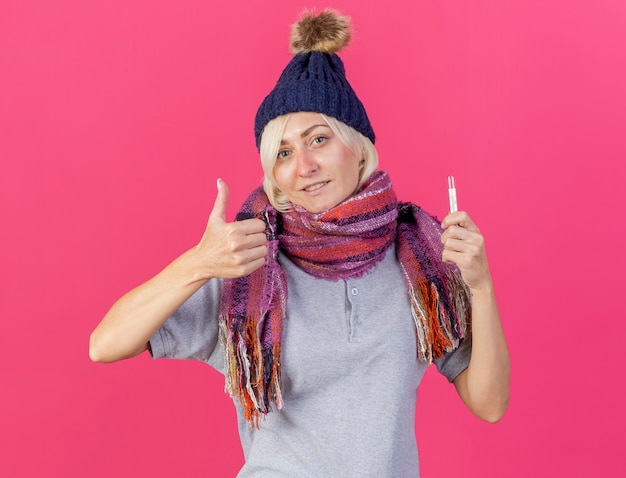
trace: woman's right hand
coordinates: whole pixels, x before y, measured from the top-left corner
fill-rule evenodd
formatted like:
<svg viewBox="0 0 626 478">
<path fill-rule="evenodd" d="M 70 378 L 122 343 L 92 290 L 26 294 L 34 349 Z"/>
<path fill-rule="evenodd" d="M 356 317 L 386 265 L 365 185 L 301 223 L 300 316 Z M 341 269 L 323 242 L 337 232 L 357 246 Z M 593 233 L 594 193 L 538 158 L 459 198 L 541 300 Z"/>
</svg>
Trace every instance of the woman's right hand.
<svg viewBox="0 0 626 478">
<path fill-rule="evenodd" d="M 99 362 L 111 362 L 132 357 L 146 350 L 150 339 L 168 318 L 207 281 L 213 278 L 235 278 L 249 274 L 264 264 L 268 249 L 264 222 L 259 219 L 251 219 L 227 224 L 225 217 L 229 193 L 227 185 L 218 179 L 218 193 L 204 233 L 199 243 L 178 257 L 154 277 L 128 292 L 115 302 L 91 335 L 89 353 L 92 360 Z"/>
<path fill-rule="evenodd" d="M 195 248 L 200 269 L 200 278 L 204 279 L 213 277 L 228 278 L 242 277 L 249 274 L 263 265 L 268 251 L 268 246 L 265 231 L 265 224 L 262 220 L 255 218 L 230 223 L 226 222 L 226 211 L 229 195 L 228 187 L 224 181 L 217 179 L 218 193 L 204 233 L 199 243 Z"/>
</svg>

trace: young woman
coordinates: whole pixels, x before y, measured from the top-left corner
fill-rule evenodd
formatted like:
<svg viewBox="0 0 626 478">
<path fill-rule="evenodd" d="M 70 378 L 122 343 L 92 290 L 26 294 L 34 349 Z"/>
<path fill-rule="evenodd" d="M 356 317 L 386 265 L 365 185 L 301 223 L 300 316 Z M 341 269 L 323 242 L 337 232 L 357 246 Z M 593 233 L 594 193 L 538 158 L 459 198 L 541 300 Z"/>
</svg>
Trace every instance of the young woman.
<svg viewBox="0 0 626 478">
<path fill-rule="evenodd" d="M 480 230 L 465 212 L 450 213 L 441 224 L 414 204 L 397 202 L 388 174 L 379 170 L 374 133 L 364 108 L 348 82 L 338 52 L 350 39 L 348 19 L 328 10 L 317 16 L 306 14 L 294 28 L 291 41 L 294 57 L 258 110 L 254 129 L 265 176 L 263 187 L 251 193 L 233 224 L 224 221 L 229 188 L 219 179 L 217 197 L 201 242 L 168 265 L 162 272 L 117 300 L 91 336 L 90 353 L 94 361 L 108 362 L 125 359 L 150 349 L 151 356 L 202 360 L 222 372 L 237 406 L 239 429 L 246 462 L 238 476 L 414 477 L 419 475 L 414 425 L 417 389 L 428 364 L 434 361 L 440 372 L 453 382 L 461 399 L 475 415 L 490 422 L 499 421 L 507 406 L 509 391 L 509 359 Z"/>
</svg>

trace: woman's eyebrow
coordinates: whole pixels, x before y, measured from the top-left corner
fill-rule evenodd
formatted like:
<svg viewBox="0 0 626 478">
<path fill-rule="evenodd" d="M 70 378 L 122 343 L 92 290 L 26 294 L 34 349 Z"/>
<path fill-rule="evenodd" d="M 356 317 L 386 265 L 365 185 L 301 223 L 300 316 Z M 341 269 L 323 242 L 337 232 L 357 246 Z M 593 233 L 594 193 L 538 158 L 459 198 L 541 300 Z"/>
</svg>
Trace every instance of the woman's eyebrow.
<svg viewBox="0 0 626 478">
<path fill-rule="evenodd" d="M 310 127 L 303 132 L 301 134 L 302 139 L 303 138 L 307 136 L 312 131 L 316 128 L 319 127 L 324 127 L 329 128 L 329 126 L 325 124 L 317 124 Z"/>
<path fill-rule="evenodd" d="M 305 130 L 300 134 L 300 137 L 303 138 L 309 135 L 315 128 L 320 127 L 331 128 L 326 124 L 315 124 L 317 125 L 313 125 Z M 288 141 L 282 140 L 281 139 L 280 145 L 284 145 L 288 143 Z"/>
</svg>

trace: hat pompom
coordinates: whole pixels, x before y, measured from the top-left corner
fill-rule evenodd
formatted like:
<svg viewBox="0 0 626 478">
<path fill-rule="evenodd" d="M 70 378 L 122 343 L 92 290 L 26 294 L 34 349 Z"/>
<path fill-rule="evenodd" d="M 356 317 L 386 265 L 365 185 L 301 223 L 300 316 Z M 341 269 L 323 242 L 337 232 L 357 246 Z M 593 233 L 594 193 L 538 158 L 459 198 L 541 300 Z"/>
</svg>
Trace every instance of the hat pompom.
<svg viewBox="0 0 626 478">
<path fill-rule="evenodd" d="M 332 54 L 336 53 L 346 46 L 350 42 L 352 32 L 349 17 L 340 15 L 339 13 L 331 9 L 326 9 L 317 16 L 312 12 L 305 12 L 297 23 L 293 25 L 290 41 L 290 52 L 295 55 L 301 53 L 305 53 L 316 51 Z"/>
</svg>

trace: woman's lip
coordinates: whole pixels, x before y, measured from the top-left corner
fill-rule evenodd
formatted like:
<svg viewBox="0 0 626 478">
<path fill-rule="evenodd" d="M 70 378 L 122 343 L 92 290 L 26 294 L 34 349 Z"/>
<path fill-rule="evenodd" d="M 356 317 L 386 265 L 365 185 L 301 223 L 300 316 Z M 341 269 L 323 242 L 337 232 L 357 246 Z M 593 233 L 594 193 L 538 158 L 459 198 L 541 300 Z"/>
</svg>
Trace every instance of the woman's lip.
<svg viewBox="0 0 626 478">
<path fill-rule="evenodd" d="M 329 181 L 322 181 L 307 186 L 303 188 L 303 192 L 308 193 L 314 193 L 322 189 L 327 185 Z M 311 190 L 310 188 L 315 188 Z"/>
</svg>

